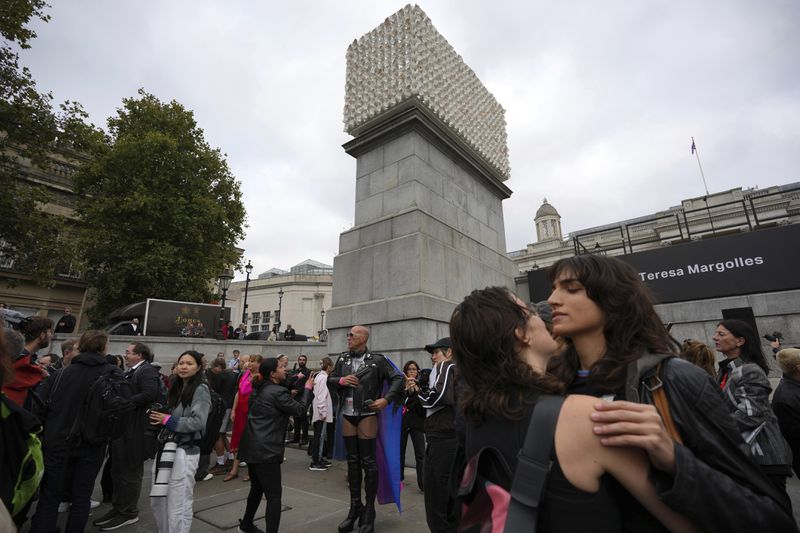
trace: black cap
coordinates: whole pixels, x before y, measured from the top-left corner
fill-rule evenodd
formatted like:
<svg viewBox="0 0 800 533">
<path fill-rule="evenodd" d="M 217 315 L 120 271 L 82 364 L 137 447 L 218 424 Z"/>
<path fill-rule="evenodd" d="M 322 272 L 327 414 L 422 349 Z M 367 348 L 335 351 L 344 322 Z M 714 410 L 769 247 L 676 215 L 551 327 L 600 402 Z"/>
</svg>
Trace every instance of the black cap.
<svg viewBox="0 0 800 533">
<path fill-rule="evenodd" d="M 433 344 L 429 344 L 425 346 L 425 350 L 432 354 L 436 349 L 441 348 L 448 348 L 448 349 L 452 347 L 452 345 L 450 337 L 446 337 L 440 339 Z"/>
</svg>

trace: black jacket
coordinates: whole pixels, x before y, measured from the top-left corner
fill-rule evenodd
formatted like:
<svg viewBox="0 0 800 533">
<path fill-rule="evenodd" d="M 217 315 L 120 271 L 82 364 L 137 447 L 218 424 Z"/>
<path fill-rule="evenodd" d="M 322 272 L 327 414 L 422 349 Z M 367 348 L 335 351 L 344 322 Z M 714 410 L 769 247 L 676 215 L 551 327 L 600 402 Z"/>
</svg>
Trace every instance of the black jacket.
<svg viewBox="0 0 800 533">
<path fill-rule="evenodd" d="M 285 449 L 285 437 L 290 416 L 302 416 L 306 413 L 312 397 L 311 392 L 305 389 L 298 399 L 293 398 L 287 388 L 269 381 L 261 381 L 251 395 L 249 401 L 247 423 L 242 437 L 238 454 L 239 460 L 254 464 L 267 463 L 282 463 Z"/>
<path fill-rule="evenodd" d="M 152 430 L 150 438 L 145 436 L 145 431 L 150 429 L 149 418 L 146 412 L 156 400 L 160 389 L 158 370 L 147 361 L 143 361 L 132 373 L 129 369 L 125 374 L 126 378 L 131 385 L 133 394 L 130 399 L 136 409 L 131 425 L 127 428 L 125 434 L 122 438 L 125 443 L 125 458 L 130 465 L 135 465 L 147 459 L 153 448 L 153 443 L 146 440 L 152 440 Z"/>
<path fill-rule="evenodd" d="M 670 475 L 652 468 L 650 477 L 662 501 L 672 509 L 690 519 L 704 531 L 780 531 L 784 532 L 797 531 L 788 496 L 775 488 L 752 458 L 739 432 L 730 410 L 717 385 L 708 374 L 686 361 L 658 354 L 646 354 L 628 366 L 625 396 L 626 400 L 641 403 L 652 403 L 651 395 L 644 384 L 655 371 L 657 363 L 666 357 L 661 376 L 670 407 L 670 412 L 684 443 L 675 445 L 676 463 L 675 475 Z"/>
<path fill-rule="evenodd" d="M 69 447 L 66 441 L 75 419 L 82 405 L 88 391 L 97 378 L 111 367 L 118 373 L 122 371 L 107 362 L 105 356 L 95 353 L 81 353 L 71 360 L 71 364 L 59 372 L 60 376 L 51 376 L 42 387 L 41 398 L 49 406 L 43 418 L 44 431 L 42 441 L 43 447 L 48 454 L 56 451 L 67 451 Z"/>
<path fill-rule="evenodd" d="M 800 476 L 800 382 L 790 377 L 784 376 L 774 393 L 772 401 L 772 408 L 777 417 L 781 432 L 791 447 L 793 455 L 793 468 L 796 475 Z"/>
<path fill-rule="evenodd" d="M 364 400 L 374 400 L 382 397 L 390 403 L 402 400 L 404 379 L 402 374 L 395 369 L 382 354 L 374 354 L 366 350 L 364 357 L 364 365 L 358 369 L 359 385 L 353 388 L 353 403 L 356 414 L 367 409 L 364 405 Z M 337 413 L 341 411 L 345 401 L 348 387 L 338 385 L 340 378 L 353 374 L 352 363 L 353 353 L 345 352 L 338 357 L 335 366 L 328 379 L 328 385 L 337 391 L 338 399 Z M 382 395 L 382 389 L 384 381 L 389 381 L 389 388 L 386 395 Z"/>
<path fill-rule="evenodd" d="M 446 360 L 437 364 L 438 368 L 436 383 L 420 391 L 419 396 L 423 406 L 427 411 L 424 426 L 425 435 L 429 438 L 455 438 L 456 372 L 456 367 L 454 363 Z"/>
</svg>

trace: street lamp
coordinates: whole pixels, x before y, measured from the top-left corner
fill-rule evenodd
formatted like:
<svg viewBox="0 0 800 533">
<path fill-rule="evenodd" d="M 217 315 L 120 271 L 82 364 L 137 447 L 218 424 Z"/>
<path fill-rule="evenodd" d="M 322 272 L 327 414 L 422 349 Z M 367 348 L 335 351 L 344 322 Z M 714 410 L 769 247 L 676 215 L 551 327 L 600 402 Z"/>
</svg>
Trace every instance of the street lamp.
<svg viewBox="0 0 800 533">
<path fill-rule="evenodd" d="M 224 311 L 227 292 L 230 287 L 231 282 L 234 276 L 232 270 L 226 268 L 218 277 L 218 281 L 219 287 L 222 292 L 221 308 L 220 313 L 220 319 L 219 336 L 222 337 L 224 321 Z"/>
<path fill-rule="evenodd" d="M 279 299 L 278 321 L 277 323 L 278 331 L 279 332 L 280 332 L 282 319 L 282 300 L 284 293 L 283 289 L 281 288 L 280 288 L 278 293 Z"/>
<path fill-rule="evenodd" d="M 324 329 L 324 321 L 325 311 L 326 310 L 322 309 L 320 314 L 321 316 L 321 321 L 320 334 Z"/>
<path fill-rule="evenodd" d="M 244 296 L 243 308 L 242 323 L 245 324 L 247 323 L 247 310 L 248 306 L 247 301 L 249 284 L 250 278 L 250 274 L 252 273 L 253 267 L 249 259 L 248 264 L 244 267 L 247 275 Z"/>
</svg>

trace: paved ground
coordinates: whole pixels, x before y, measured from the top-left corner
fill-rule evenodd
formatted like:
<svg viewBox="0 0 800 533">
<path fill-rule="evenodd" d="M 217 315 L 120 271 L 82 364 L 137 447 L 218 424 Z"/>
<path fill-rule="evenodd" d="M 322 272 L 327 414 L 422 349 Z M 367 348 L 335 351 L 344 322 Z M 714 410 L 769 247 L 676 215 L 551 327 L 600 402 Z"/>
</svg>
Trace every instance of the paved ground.
<svg viewBox="0 0 800 533">
<path fill-rule="evenodd" d="M 349 494 L 345 481 L 346 463 L 333 461 L 334 465 L 327 472 L 313 472 L 308 470 L 310 459 L 305 450 L 287 447 L 286 460 L 282 467 L 283 492 L 282 501 L 285 508 L 281 520 L 280 532 L 304 531 L 335 532 L 338 524 L 347 514 L 349 503 Z M 215 476 L 212 480 L 196 483 L 194 505 L 195 517 L 191 531 L 195 533 L 234 532 L 243 513 L 250 484 L 242 480 L 248 469 L 242 468 L 238 479 L 227 482 L 222 482 L 222 476 Z M 425 519 L 423 495 L 416 486 L 416 474 L 414 469 L 408 468 L 406 474 L 407 485 L 402 494 L 403 511 L 402 516 L 394 505 L 377 505 L 376 531 L 384 532 L 419 532 L 427 530 Z M 146 474 L 140 501 L 140 520 L 136 524 L 115 530 L 121 533 L 151 533 L 157 530 L 149 507 L 149 476 Z M 92 511 L 86 532 L 99 531 L 90 523 L 109 509 L 109 504 L 104 504 Z M 263 500 L 255 519 L 259 528 L 265 529 L 263 518 L 265 505 Z M 98 481 L 93 498 L 100 501 L 102 495 Z M 62 528 L 67 516 L 65 512 L 60 518 Z M 145 472 L 149 472 L 151 467 L 150 462 L 145 465 Z"/>
<path fill-rule="evenodd" d="M 283 496 L 282 501 L 285 507 L 281 522 L 281 532 L 305 531 L 324 532 L 334 532 L 338 523 L 346 516 L 349 496 L 345 482 L 346 463 L 334 461 L 334 465 L 327 472 L 312 472 L 308 470 L 309 458 L 305 450 L 286 448 L 286 462 L 282 466 Z M 196 484 L 194 505 L 195 517 L 191 531 L 195 533 L 234 532 L 245 507 L 249 484 L 242 481 L 247 469 L 240 469 L 240 478 L 224 483 L 221 476 Z M 402 493 L 403 514 L 398 513 L 396 507 L 387 505 L 377 506 L 376 530 L 382 533 L 422 532 L 427 530 L 425 519 L 423 495 L 416 486 L 416 475 L 414 469 L 406 468 L 406 486 Z M 140 502 L 140 520 L 137 524 L 119 529 L 120 533 L 151 533 L 157 531 L 152 515 L 149 511 L 149 476 L 146 475 Z M 795 518 L 800 524 L 800 480 L 792 477 L 788 483 L 788 490 L 793 502 Z M 90 522 L 106 512 L 109 506 L 104 504 L 92 512 L 86 532 L 98 531 Z M 264 501 L 257 515 L 257 525 L 263 529 Z M 98 480 L 93 497 L 100 501 L 101 494 Z M 62 527 L 66 517 L 66 512 L 60 519 Z M 146 472 L 150 471 L 149 461 L 146 465 Z"/>
</svg>

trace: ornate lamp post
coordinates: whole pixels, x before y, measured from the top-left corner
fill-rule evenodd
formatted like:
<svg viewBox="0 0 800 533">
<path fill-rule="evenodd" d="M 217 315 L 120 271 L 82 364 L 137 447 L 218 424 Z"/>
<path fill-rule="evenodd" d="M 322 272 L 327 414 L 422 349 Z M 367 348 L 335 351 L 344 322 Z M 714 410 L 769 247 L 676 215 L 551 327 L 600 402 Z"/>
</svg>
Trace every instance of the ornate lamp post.
<svg viewBox="0 0 800 533">
<path fill-rule="evenodd" d="M 246 325 L 247 321 L 247 312 L 248 306 L 247 301 L 249 285 L 250 275 L 252 273 L 253 267 L 249 259 L 245 269 L 247 275 L 246 279 L 246 283 L 244 295 L 243 310 L 242 319 L 242 323 Z"/>
<path fill-rule="evenodd" d="M 324 307 L 321 311 L 320 316 L 321 314 L 321 321 L 320 334 L 324 329 L 324 320 L 325 312 Z"/>
<path fill-rule="evenodd" d="M 224 313 L 226 297 L 232 280 L 234 276 L 232 269 L 224 269 L 222 273 L 218 277 L 218 281 L 219 287 L 222 292 L 222 296 L 220 314 L 219 337 L 222 338 L 224 319 Z"/>
<path fill-rule="evenodd" d="M 278 332 L 280 332 L 282 320 L 282 300 L 284 293 L 283 289 L 281 288 L 280 288 L 278 293 L 279 299 L 278 322 L 277 320 Z"/>
</svg>

